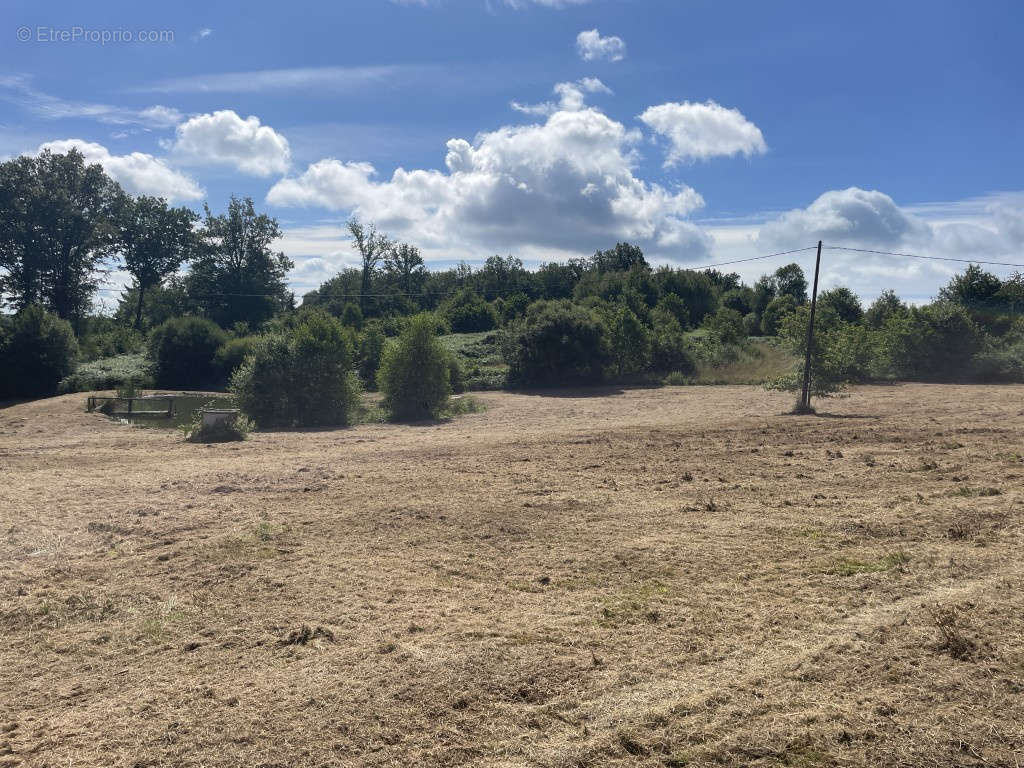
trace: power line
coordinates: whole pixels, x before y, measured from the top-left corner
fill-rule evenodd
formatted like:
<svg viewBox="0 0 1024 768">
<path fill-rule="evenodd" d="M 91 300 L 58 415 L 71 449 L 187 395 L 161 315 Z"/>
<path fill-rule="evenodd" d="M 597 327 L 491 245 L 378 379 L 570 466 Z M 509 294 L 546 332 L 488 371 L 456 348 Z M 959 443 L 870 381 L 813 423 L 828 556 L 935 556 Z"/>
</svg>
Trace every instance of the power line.
<svg viewBox="0 0 1024 768">
<path fill-rule="evenodd" d="M 993 265 L 1013 267 L 1024 267 L 1024 264 L 1002 262 L 998 261 L 990 261 L 975 259 L 965 259 L 894 252 L 838 246 L 822 246 L 827 250 L 836 250 L 860 253 L 894 256 L 929 260 L 946 261 L 962 263 Z"/>
<path fill-rule="evenodd" d="M 724 266 L 741 263 L 777 257 L 807 251 L 816 250 L 816 245 L 807 247 L 769 254 L 722 262 L 697 267 L 687 268 L 692 271 L 715 268 L 720 266 Z"/>
</svg>

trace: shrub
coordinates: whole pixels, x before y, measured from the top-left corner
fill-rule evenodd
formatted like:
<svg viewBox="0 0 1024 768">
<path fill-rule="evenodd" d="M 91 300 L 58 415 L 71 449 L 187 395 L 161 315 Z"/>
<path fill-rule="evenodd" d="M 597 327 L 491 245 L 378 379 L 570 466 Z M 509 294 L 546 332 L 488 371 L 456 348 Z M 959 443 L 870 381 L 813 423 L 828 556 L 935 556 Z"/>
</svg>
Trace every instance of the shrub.
<svg viewBox="0 0 1024 768">
<path fill-rule="evenodd" d="M 359 306 L 354 303 L 346 303 L 342 312 L 341 321 L 343 325 L 359 330 L 363 325 L 363 314 Z"/>
<path fill-rule="evenodd" d="M 374 323 L 366 328 L 359 340 L 358 357 L 358 368 L 359 374 L 366 387 L 375 389 L 377 373 L 386 344 L 386 336 L 378 324 Z"/>
<path fill-rule="evenodd" d="M 593 312 L 566 300 L 536 302 L 530 307 L 525 318 L 511 327 L 503 347 L 503 354 L 509 366 L 509 379 L 516 383 L 529 386 L 580 384 L 601 381 L 611 358 L 606 329 Z"/>
<path fill-rule="evenodd" d="M 410 420 L 437 417 L 447 402 L 452 390 L 450 376 L 450 355 L 436 336 L 436 321 L 429 315 L 416 315 L 396 342 L 385 349 L 378 374 L 378 385 L 383 394 L 383 405 L 393 419 Z"/>
<path fill-rule="evenodd" d="M 889 316 L 879 334 L 879 367 L 888 374 L 900 378 L 920 380 L 961 380 L 969 377 L 972 370 L 972 358 L 982 349 L 984 338 L 965 308 L 957 304 L 943 301 Z"/>
<path fill-rule="evenodd" d="M 257 336 L 243 336 L 239 338 L 228 339 L 216 352 L 214 361 L 220 381 L 225 383 L 229 381 L 234 371 L 238 369 L 248 355 L 252 353 L 257 342 Z"/>
<path fill-rule="evenodd" d="M 254 423 L 243 414 L 238 414 L 234 419 L 221 421 L 211 426 L 205 426 L 202 422 L 202 411 L 198 409 L 192 422 L 182 428 L 186 441 L 197 443 L 213 443 L 237 441 L 242 441 L 246 439 L 254 427 Z"/>
<path fill-rule="evenodd" d="M 642 372 L 648 367 L 650 360 L 651 344 L 650 335 L 645 327 L 631 310 L 621 305 L 611 319 L 609 327 L 609 340 L 616 370 L 618 376 Z"/>
<path fill-rule="evenodd" d="M 79 364 L 73 373 L 61 380 L 57 390 L 62 393 L 81 392 L 115 389 L 131 384 L 141 388 L 153 387 L 152 367 L 150 362 L 143 354 L 124 354 Z"/>
<path fill-rule="evenodd" d="M 675 372 L 681 374 L 692 374 L 696 367 L 683 330 L 678 321 L 673 315 L 656 309 L 652 314 L 653 324 L 651 361 L 653 369 L 663 372 Z"/>
<path fill-rule="evenodd" d="M 157 386 L 166 388 L 185 389 L 199 389 L 215 384 L 218 380 L 218 371 L 215 360 L 218 349 L 227 341 L 228 336 L 218 325 L 208 319 L 196 317 L 179 317 L 166 321 L 151 332 L 148 344 L 149 355 L 154 365 L 154 373 Z"/>
<path fill-rule="evenodd" d="M 30 305 L 9 319 L 0 319 L 0 398 L 42 397 L 56 394 L 59 381 L 73 371 L 78 350 L 76 340 L 70 324 L 36 305 Z"/>
<path fill-rule="evenodd" d="M 98 333 L 90 333 L 80 340 L 80 351 L 83 359 L 91 361 L 120 355 L 142 353 L 145 348 L 145 339 L 136 329 L 120 326 Z"/>
<path fill-rule="evenodd" d="M 468 288 L 464 288 L 457 292 L 443 307 L 443 314 L 453 333 L 466 333 L 491 330 L 495 328 L 498 324 L 497 314 L 492 306 L 476 293 Z"/>
<path fill-rule="evenodd" d="M 359 384 L 352 370 L 354 345 L 352 332 L 323 310 L 306 313 L 290 331 L 260 337 L 243 363 L 232 376 L 231 387 L 242 410 L 254 419 L 258 426 L 333 426 L 347 423 L 358 402 Z"/>
<path fill-rule="evenodd" d="M 977 354 L 974 359 L 974 372 L 976 377 L 984 381 L 1024 383 L 1024 341 L 1017 341 L 1016 343 L 1000 348 L 988 350 Z"/>
<path fill-rule="evenodd" d="M 797 305 L 795 300 L 791 295 L 785 294 L 772 299 L 765 308 L 761 316 L 760 330 L 763 335 L 770 336 L 776 335 L 782 322 L 796 311 Z"/>
<path fill-rule="evenodd" d="M 689 325 L 690 320 L 689 311 L 681 298 L 674 294 L 669 293 L 663 296 L 655 308 L 655 312 L 667 312 L 673 316 L 677 321 L 682 330 L 685 330 Z"/>
<path fill-rule="evenodd" d="M 743 322 L 743 317 L 735 310 L 724 307 L 720 307 L 716 313 L 705 321 L 705 326 L 714 340 L 721 345 L 727 345 L 739 343 L 746 338 L 746 334 Z"/>
</svg>

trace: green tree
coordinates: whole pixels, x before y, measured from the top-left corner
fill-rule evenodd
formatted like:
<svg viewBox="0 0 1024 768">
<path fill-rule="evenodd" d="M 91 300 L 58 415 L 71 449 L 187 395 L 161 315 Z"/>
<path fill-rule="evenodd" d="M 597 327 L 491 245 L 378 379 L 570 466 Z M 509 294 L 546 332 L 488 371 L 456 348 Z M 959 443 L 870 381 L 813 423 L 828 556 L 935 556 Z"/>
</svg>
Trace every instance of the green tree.
<svg viewBox="0 0 1024 768">
<path fill-rule="evenodd" d="M 168 320 L 150 333 L 148 341 L 148 354 L 153 363 L 157 386 L 176 389 L 199 389 L 217 384 L 220 377 L 215 355 L 228 339 L 227 333 L 209 319 L 197 317 L 179 317 Z"/>
<path fill-rule="evenodd" d="M 737 311 L 721 306 L 716 313 L 705 321 L 705 325 L 711 336 L 716 342 L 723 345 L 736 344 L 746 339 L 746 333 L 742 315 Z"/>
<path fill-rule="evenodd" d="M 386 249 L 383 259 L 385 275 L 389 283 L 395 287 L 408 298 L 421 291 L 426 274 L 426 267 L 417 247 L 405 243 L 401 243 Z"/>
<path fill-rule="evenodd" d="M 102 263 L 113 253 L 115 245 L 114 213 L 123 193 L 98 164 L 86 165 L 81 153 L 74 148 L 65 154 L 55 154 L 45 150 L 36 157 L 22 156 L 0 164 L 0 294 L 17 309 L 39 304 L 77 325 L 87 312 L 100 280 Z"/>
<path fill-rule="evenodd" d="M 860 300 L 850 289 L 844 286 L 837 287 L 827 290 L 818 295 L 817 302 L 818 307 L 827 307 L 834 311 L 840 320 L 847 323 L 858 323 L 862 320 L 864 313 Z"/>
<path fill-rule="evenodd" d="M 276 219 L 256 212 L 251 198 L 239 199 L 232 195 L 225 215 L 214 215 L 205 205 L 205 222 L 200 234 L 201 243 L 186 282 L 190 296 L 203 310 L 205 314 L 223 327 L 229 327 L 240 321 L 256 328 L 277 312 L 291 307 L 293 300 L 285 282 L 287 273 L 294 265 L 282 252 L 275 252 L 270 245 L 282 235 Z"/>
<path fill-rule="evenodd" d="M 423 314 L 415 316 L 396 341 L 385 349 L 378 374 L 378 384 L 383 396 L 383 405 L 394 420 L 415 420 L 439 416 L 451 393 L 449 353 L 437 338 L 436 320 L 431 315 Z"/>
<path fill-rule="evenodd" d="M 262 336 L 231 378 L 231 386 L 241 409 L 261 427 L 330 426 L 346 424 L 350 421 L 359 399 L 359 384 L 352 369 L 354 362 L 354 341 L 352 331 L 341 326 L 337 319 L 320 309 L 303 313 L 291 328 Z"/>
<path fill-rule="evenodd" d="M 133 199 L 126 196 L 119 207 L 117 244 L 126 269 L 135 278 L 136 303 L 134 325 L 137 330 L 142 326 L 144 297 L 147 291 L 159 286 L 166 277 L 176 272 L 195 251 L 198 241 L 193 229 L 198 218 L 196 214 L 187 208 L 170 208 L 165 200 L 149 196 L 143 196 Z"/>
<path fill-rule="evenodd" d="M 59 381 L 73 371 L 78 350 L 74 334 L 69 323 L 48 312 L 38 305 L 29 305 L 10 318 L 0 316 L 0 398 L 49 396 L 56 393 Z"/>
<path fill-rule="evenodd" d="M 468 288 L 462 288 L 442 306 L 442 313 L 454 333 L 466 333 L 492 330 L 498 325 L 498 318 L 493 306 L 489 304 L 478 294 Z"/>
<path fill-rule="evenodd" d="M 394 242 L 384 234 L 377 231 L 376 226 L 372 223 L 367 226 L 354 217 L 347 222 L 347 227 L 351 235 L 353 248 L 359 253 L 361 261 L 361 277 L 359 303 L 363 316 L 367 318 L 369 310 L 377 303 L 370 301 L 373 290 L 373 281 L 379 264 L 394 248 Z"/>
<path fill-rule="evenodd" d="M 612 360 L 605 326 L 592 311 L 566 300 L 536 302 L 530 306 L 524 318 L 511 325 L 503 347 L 503 355 L 510 368 L 509 373 L 511 381 L 528 386 L 557 386 L 592 383 L 602 380 L 606 368 Z"/>
<path fill-rule="evenodd" d="M 646 370 L 650 362 L 651 342 L 649 333 L 643 324 L 631 310 L 624 306 L 620 306 L 611 318 L 609 340 L 617 375 L 621 376 Z"/>
<path fill-rule="evenodd" d="M 760 326 L 760 330 L 763 335 L 770 336 L 776 335 L 782 321 L 796 310 L 797 305 L 793 297 L 787 294 L 783 294 L 772 299 L 762 312 Z"/>
<path fill-rule="evenodd" d="M 890 317 L 907 314 L 908 310 L 907 306 L 898 298 L 894 291 L 889 289 L 882 292 L 866 311 L 864 315 L 864 322 L 867 327 L 876 330 L 882 328 Z"/>
</svg>

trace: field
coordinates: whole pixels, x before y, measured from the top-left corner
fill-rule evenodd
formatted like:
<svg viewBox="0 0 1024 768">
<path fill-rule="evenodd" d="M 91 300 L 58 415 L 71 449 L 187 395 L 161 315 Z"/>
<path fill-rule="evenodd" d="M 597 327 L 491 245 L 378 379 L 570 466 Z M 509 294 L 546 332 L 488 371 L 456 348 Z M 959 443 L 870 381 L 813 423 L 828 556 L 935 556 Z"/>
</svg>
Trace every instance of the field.
<svg viewBox="0 0 1024 768">
<path fill-rule="evenodd" d="M 855 389 L 849 398 L 821 403 L 822 416 L 786 416 L 792 398 L 744 386 L 477 394 L 486 411 L 431 425 L 366 424 L 351 429 L 255 433 L 245 444 L 186 444 L 176 431 L 132 428 L 83 411 L 83 394 L 0 408 L 0 766 L 749 766 L 1016 766 L 1024 759 L 1024 387 L 898 385 Z"/>
</svg>

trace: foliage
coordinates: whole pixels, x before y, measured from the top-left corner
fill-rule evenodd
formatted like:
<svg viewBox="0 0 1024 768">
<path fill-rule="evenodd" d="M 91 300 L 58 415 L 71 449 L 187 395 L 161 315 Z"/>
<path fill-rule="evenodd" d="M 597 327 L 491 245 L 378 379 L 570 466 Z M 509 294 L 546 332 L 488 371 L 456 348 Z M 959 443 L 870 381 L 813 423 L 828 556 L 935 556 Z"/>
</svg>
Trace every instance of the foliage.
<svg viewBox="0 0 1024 768">
<path fill-rule="evenodd" d="M 235 370 L 239 368 L 247 356 L 253 352 L 257 343 L 258 337 L 254 336 L 243 336 L 226 340 L 218 349 L 213 358 L 220 382 L 228 382 Z"/>
<path fill-rule="evenodd" d="M 632 311 L 624 306 L 620 306 L 614 314 L 609 325 L 609 341 L 616 374 L 620 376 L 642 372 L 649 366 L 651 351 L 651 341 L 649 332 Z"/>
<path fill-rule="evenodd" d="M 378 374 L 378 385 L 383 395 L 383 404 L 393 420 L 413 420 L 437 417 L 447 402 L 451 392 L 451 357 L 436 335 L 436 319 L 426 314 L 414 317 L 395 343 L 385 349 Z"/>
<path fill-rule="evenodd" d="M 161 283 L 166 277 L 175 272 L 195 252 L 197 241 L 193 228 L 198 216 L 186 207 L 170 208 L 165 200 L 149 196 L 140 196 L 133 199 L 124 195 L 117 210 L 117 245 L 126 269 L 134 278 L 137 297 L 134 321 L 135 329 L 141 328 L 145 293 Z"/>
<path fill-rule="evenodd" d="M 160 387 L 178 389 L 200 389 L 215 384 L 219 377 L 215 357 L 219 349 L 227 340 L 227 334 L 215 323 L 205 318 L 193 317 L 180 317 L 166 321 L 151 332 L 148 341 L 148 354 L 153 363 L 156 384 Z"/>
<path fill-rule="evenodd" d="M 205 315 L 224 327 L 229 327 L 241 320 L 257 328 L 276 313 L 291 306 L 292 298 L 286 287 L 285 276 L 294 264 L 282 253 L 273 251 L 270 245 L 282 235 L 277 221 L 265 214 L 256 214 L 251 198 L 240 199 L 231 196 L 226 214 L 214 215 L 206 205 L 204 225 L 200 232 L 201 242 L 186 282 L 188 294 Z"/>
<path fill-rule="evenodd" d="M 735 310 L 724 307 L 720 307 L 716 313 L 705 321 L 705 326 L 713 338 L 720 344 L 724 345 L 737 344 L 746 338 L 746 332 L 742 316 Z"/>
<path fill-rule="evenodd" d="M 566 300 L 537 302 L 531 305 L 525 317 L 511 326 L 503 348 L 503 354 L 509 366 L 510 380 L 519 385 L 532 386 L 544 386 L 594 383 L 602 380 L 611 355 L 606 329 L 593 312 Z"/>
<path fill-rule="evenodd" d="M 353 328 L 357 330 L 362 328 L 364 319 L 362 312 L 357 304 L 349 302 L 345 304 L 341 314 L 341 321 L 343 325 Z"/>
<path fill-rule="evenodd" d="M 0 293 L 17 310 L 37 303 L 61 318 L 77 323 L 85 316 L 99 283 L 102 263 L 115 252 L 116 241 L 115 212 L 123 198 L 123 192 L 98 164 L 86 165 L 82 153 L 72 148 L 64 155 L 45 150 L 36 156 L 22 155 L 0 165 Z"/>
<path fill-rule="evenodd" d="M 79 350 L 81 359 L 91 361 L 120 355 L 141 353 L 145 348 L 145 337 L 133 328 L 111 323 L 108 318 L 104 318 L 109 326 L 103 330 L 90 327 L 88 333 L 79 336 Z M 99 325 L 90 319 L 88 326 Z"/>
<path fill-rule="evenodd" d="M 863 321 L 868 328 L 876 330 L 882 328 L 890 317 L 904 315 L 909 311 L 907 307 L 896 295 L 892 290 L 884 290 L 869 307 L 864 314 Z"/>
<path fill-rule="evenodd" d="M 788 294 L 783 294 L 772 299 L 764 309 L 761 315 L 760 326 L 760 332 L 766 336 L 773 336 L 777 334 L 781 323 L 796 310 L 797 304 L 794 298 Z"/>
<path fill-rule="evenodd" d="M 378 232 L 374 224 L 365 225 L 353 216 L 346 224 L 352 238 L 352 247 L 356 249 L 360 256 L 362 266 L 360 276 L 359 299 L 359 307 L 363 316 L 367 316 L 368 310 L 376 304 L 371 294 L 373 276 L 378 264 L 394 248 L 394 242 L 383 233 Z"/>
<path fill-rule="evenodd" d="M 365 329 L 359 340 L 358 353 L 358 372 L 365 385 L 369 388 L 376 389 L 376 378 L 386 343 L 386 337 L 379 324 L 376 322 Z"/>
<path fill-rule="evenodd" d="M 948 301 L 942 301 L 925 307 L 913 308 L 903 315 L 890 316 L 879 333 L 879 362 L 881 368 L 894 377 L 917 380 L 964 380 L 970 377 L 973 356 L 982 350 L 984 341 L 981 332 L 964 307 Z"/>
<path fill-rule="evenodd" d="M 151 363 L 144 354 L 134 353 L 117 355 L 79 364 L 73 373 L 61 379 L 57 389 L 61 393 L 84 392 L 115 389 L 131 384 L 141 388 L 153 387 L 154 382 Z"/>
<path fill-rule="evenodd" d="M 28 305 L 11 318 L 0 318 L 0 398 L 20 398 L 49 396 L 57 392 L 58 383 L 73 370 L 77 354 L 77 345 L 71 325 L 38 305 Z"/>
<path fill-rule="evenodd" d="M 695 366 L 695 362 L 683 329 L 675 315 L 659 305 L 652 314 L 653 328 L 651 339 L 651 363 L 654 370 L 665 372 L 669 371 L 685 374 L 693 373 Z"/>
<path fill-rule="evenodd" d="M 818 307 L 823 307 L 835 313 L 841 321 L 848 323 L 857 323 L 861 321 L 864 313 L 860 300 L 850 289 L 844 286 L 837 286 L 818 295 L 817 300 Z"/>
<path fill-rule="evenodd" d="M 238 441 L 244 441 L 255 427 L 254 423 L 242 413 L 237 414 L 234 418 L 220 421 L 212 425 L 204 425 L 202 421 L 202 408 L 195 412 L 194 421 L 181 427 L 186 441 L 196 443 L 214 443 Z"/>
<path fill-rule="evenodd" d="M 479 295 L 470 289 L 465 288 L 458 291 L 443 307 L 442 313 L 454 333 L 466 333 L 491 330 L 498 326 L 498 318 L 493 306 L 489 304 Z"/>
<path fill-rule="evenodd" d="M 358 380 L 352 371 L 354 340 L 351 330 L 344 328 L 337 320 L 321 310 L 305 313 L 290 330 L 263 335 L 256 342 L 252 351 L 231 378 L 231 388 L 242 410 L 261 427 L 330 426 L 348 423 L 358 403 L 359 393 Z"/>
</svg>

